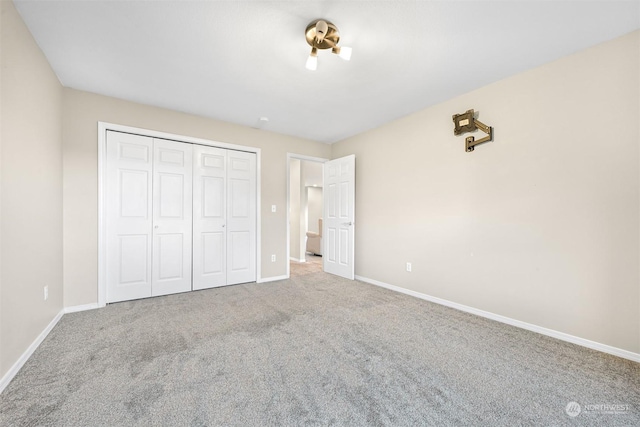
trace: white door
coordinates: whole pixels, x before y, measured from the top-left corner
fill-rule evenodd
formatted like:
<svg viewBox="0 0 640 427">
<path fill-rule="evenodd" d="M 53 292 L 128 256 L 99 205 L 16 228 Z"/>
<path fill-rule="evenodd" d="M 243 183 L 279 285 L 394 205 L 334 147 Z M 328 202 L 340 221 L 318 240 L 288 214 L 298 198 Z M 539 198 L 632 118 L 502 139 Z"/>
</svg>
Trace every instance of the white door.
<svg viewBox="0 0 640 427">
<path fill-rule="evenodd" d="M 168 140 L 154 139 L 153 207 L 153 251 L 152 296 L 171 294 L 191 290 L 192 216 L 192 145 Z"/>
<path fill-rule="evenodd" d="M 255 153 L 228 150 L 227 159 L 227 285 L 256 281 L 256 228 L 257 213 L 256 192 L 256 157 Z"/>
<path fill-rule="evenodd" d="M 152 182 L 153 160 L 153 139 L 148 137 L 109 131 L 107 135 L 106 190 L 106 239 L 107 243 L 106 260 L 106 269 L 107 299 L 109 303 L 152 296 Z"/>
<path fill-rule="evenodd" d="M 355 209 L 355 154 L 324 163 L 324 179 L 323 186 L 324 202 L 323 263 L 325 272 L 344 277 L 353 280 L 355 275 L 354 264 L 354 243 L 355 235 L 354 231 Z"/>
<path fill-rule="evenodd" d="M 194 145 L 193 186 L 193 289 L 197 290 L 226 285 L 226 180 L 227 154 L 228 150 L 198 145 Z"/>
</svg>

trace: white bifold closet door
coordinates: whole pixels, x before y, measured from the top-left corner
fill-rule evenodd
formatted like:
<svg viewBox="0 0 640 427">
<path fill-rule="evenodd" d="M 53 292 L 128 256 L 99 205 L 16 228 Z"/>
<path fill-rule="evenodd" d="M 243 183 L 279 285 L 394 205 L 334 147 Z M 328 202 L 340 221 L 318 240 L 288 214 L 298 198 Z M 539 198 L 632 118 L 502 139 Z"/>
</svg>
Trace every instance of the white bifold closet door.
<svg viewBox="0 0 640 427">
<path fill-rule="evenodd" d="M 193 290 L 256 281 L 256 218 L 257 214 L 256 195 L 256 155 L 252 153 L 195 145 L 194 149 L 193 220 Z"/>
<path fill-rule="evenodd" d="M 107 242 L 106 265 L 107 303 L 115 302 L 234 284 L 256 281 L 256 221 L 257 217 L 256 188 L 257 165 L 255 153 L 242 152 L 123 133 L 107 131 L 106 188 L 106 238 Z"/>
<path fill-rule="evenodd" d="M 257 216 L 256 189 L 256 154 L 252 153 L 229 150 L 227 161 L 227 251 L 227 284 L 231 285 L 256 281 L 256 220 Z"/>
<path fill-rule="evenodd" d="M 114 302 L 149 297 L 152 293 L 152 199 L 153 167 L 153 138 L 116 132 L 107 132 L 106 190 L 106 231 L 107 235 L 106 266 L 107 302 Z"/>
<path fill-rule="evenodd" d="M 194 148 L 193 211 L 193 289 L 196 290 L 226 285 L 226 188 L 227 150 L 197 145 Z"/>
<path fill-rule="evenodd" d="M 106 259 L 107 301 L 114 302 L 182 292 L 191 290 L 192 210 L 192 145 L 111 131 L 107 135 L 107 253 Z"/>
<path fill-rule="evenodd" d="M 152 296 L 156 296 L 189 291 L 192 287 L 191 281 L 192 221 L 192 145 L 173 141 L 154 139 L 153 207 L 153 245 Z"/>
</svg>

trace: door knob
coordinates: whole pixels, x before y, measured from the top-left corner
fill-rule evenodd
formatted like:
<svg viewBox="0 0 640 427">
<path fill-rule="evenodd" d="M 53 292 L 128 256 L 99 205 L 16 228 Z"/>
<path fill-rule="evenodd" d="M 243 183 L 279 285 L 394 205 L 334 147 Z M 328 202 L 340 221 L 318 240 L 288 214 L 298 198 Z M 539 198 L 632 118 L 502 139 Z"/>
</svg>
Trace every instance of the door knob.
<svg viewBox="0 0 640 427">
<path fill-rule="evenodd" d="M 225 224 L 223 224 L 222 226 L 224 229 L 225 225 Z"/>
<path fill-rule="evenodd" d="M 154 228 L 157 229 L 160 227 L 157 225 L 155 225 Z"/>
<path fill-rule="evenodd" d="M 352 224 L 352 222 L 345 222 L 347 223 L 342 223 L 342 225 L 351 226 Z"/>
</svg>

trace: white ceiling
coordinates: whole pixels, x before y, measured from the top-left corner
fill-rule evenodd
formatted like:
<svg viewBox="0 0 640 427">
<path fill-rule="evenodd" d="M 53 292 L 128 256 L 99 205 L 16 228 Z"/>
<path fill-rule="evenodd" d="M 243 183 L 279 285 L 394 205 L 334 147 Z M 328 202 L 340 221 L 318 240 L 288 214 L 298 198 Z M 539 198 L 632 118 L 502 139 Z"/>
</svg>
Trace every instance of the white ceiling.
<svg viewBox="0 0 640 427">
<path fill-rule="evenodd" d="M 501 79 L 640 28 L 640 2 L 636 1 L 375 1 L 184 1 L 95 1 L 15 0 L 16 6 L 64 86 L 250 126 L 258 127 L 261 116 L 270 118 L 264 129 L 324 142 L 331 143 Z M 320 52 L 317 72 L 307 71 L 304 66 L 309 50 L 303 35 L 307 24 L 320 17 L 336 23 L 342 35 L 341 45 L 353 47 L 352 61 L 346 62 L 328 52 Z"/>
</svg>

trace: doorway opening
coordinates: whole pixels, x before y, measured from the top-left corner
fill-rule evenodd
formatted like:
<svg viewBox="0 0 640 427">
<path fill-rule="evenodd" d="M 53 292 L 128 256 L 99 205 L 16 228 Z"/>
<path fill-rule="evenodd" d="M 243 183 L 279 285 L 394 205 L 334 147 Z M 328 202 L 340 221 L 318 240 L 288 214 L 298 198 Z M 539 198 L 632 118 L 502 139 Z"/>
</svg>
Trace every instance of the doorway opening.
<svg viewBox="0 0 640 427">
<path fill-rule="evenodd" d="M 293 275 L 306 274 L 323 270 L 322 254 L 323 248 L 322 234 L 323 208 L 323 164 L 328 160 L 289 153 L 287 157 L 287 259 L 287 278 Z"/>
</svg>

